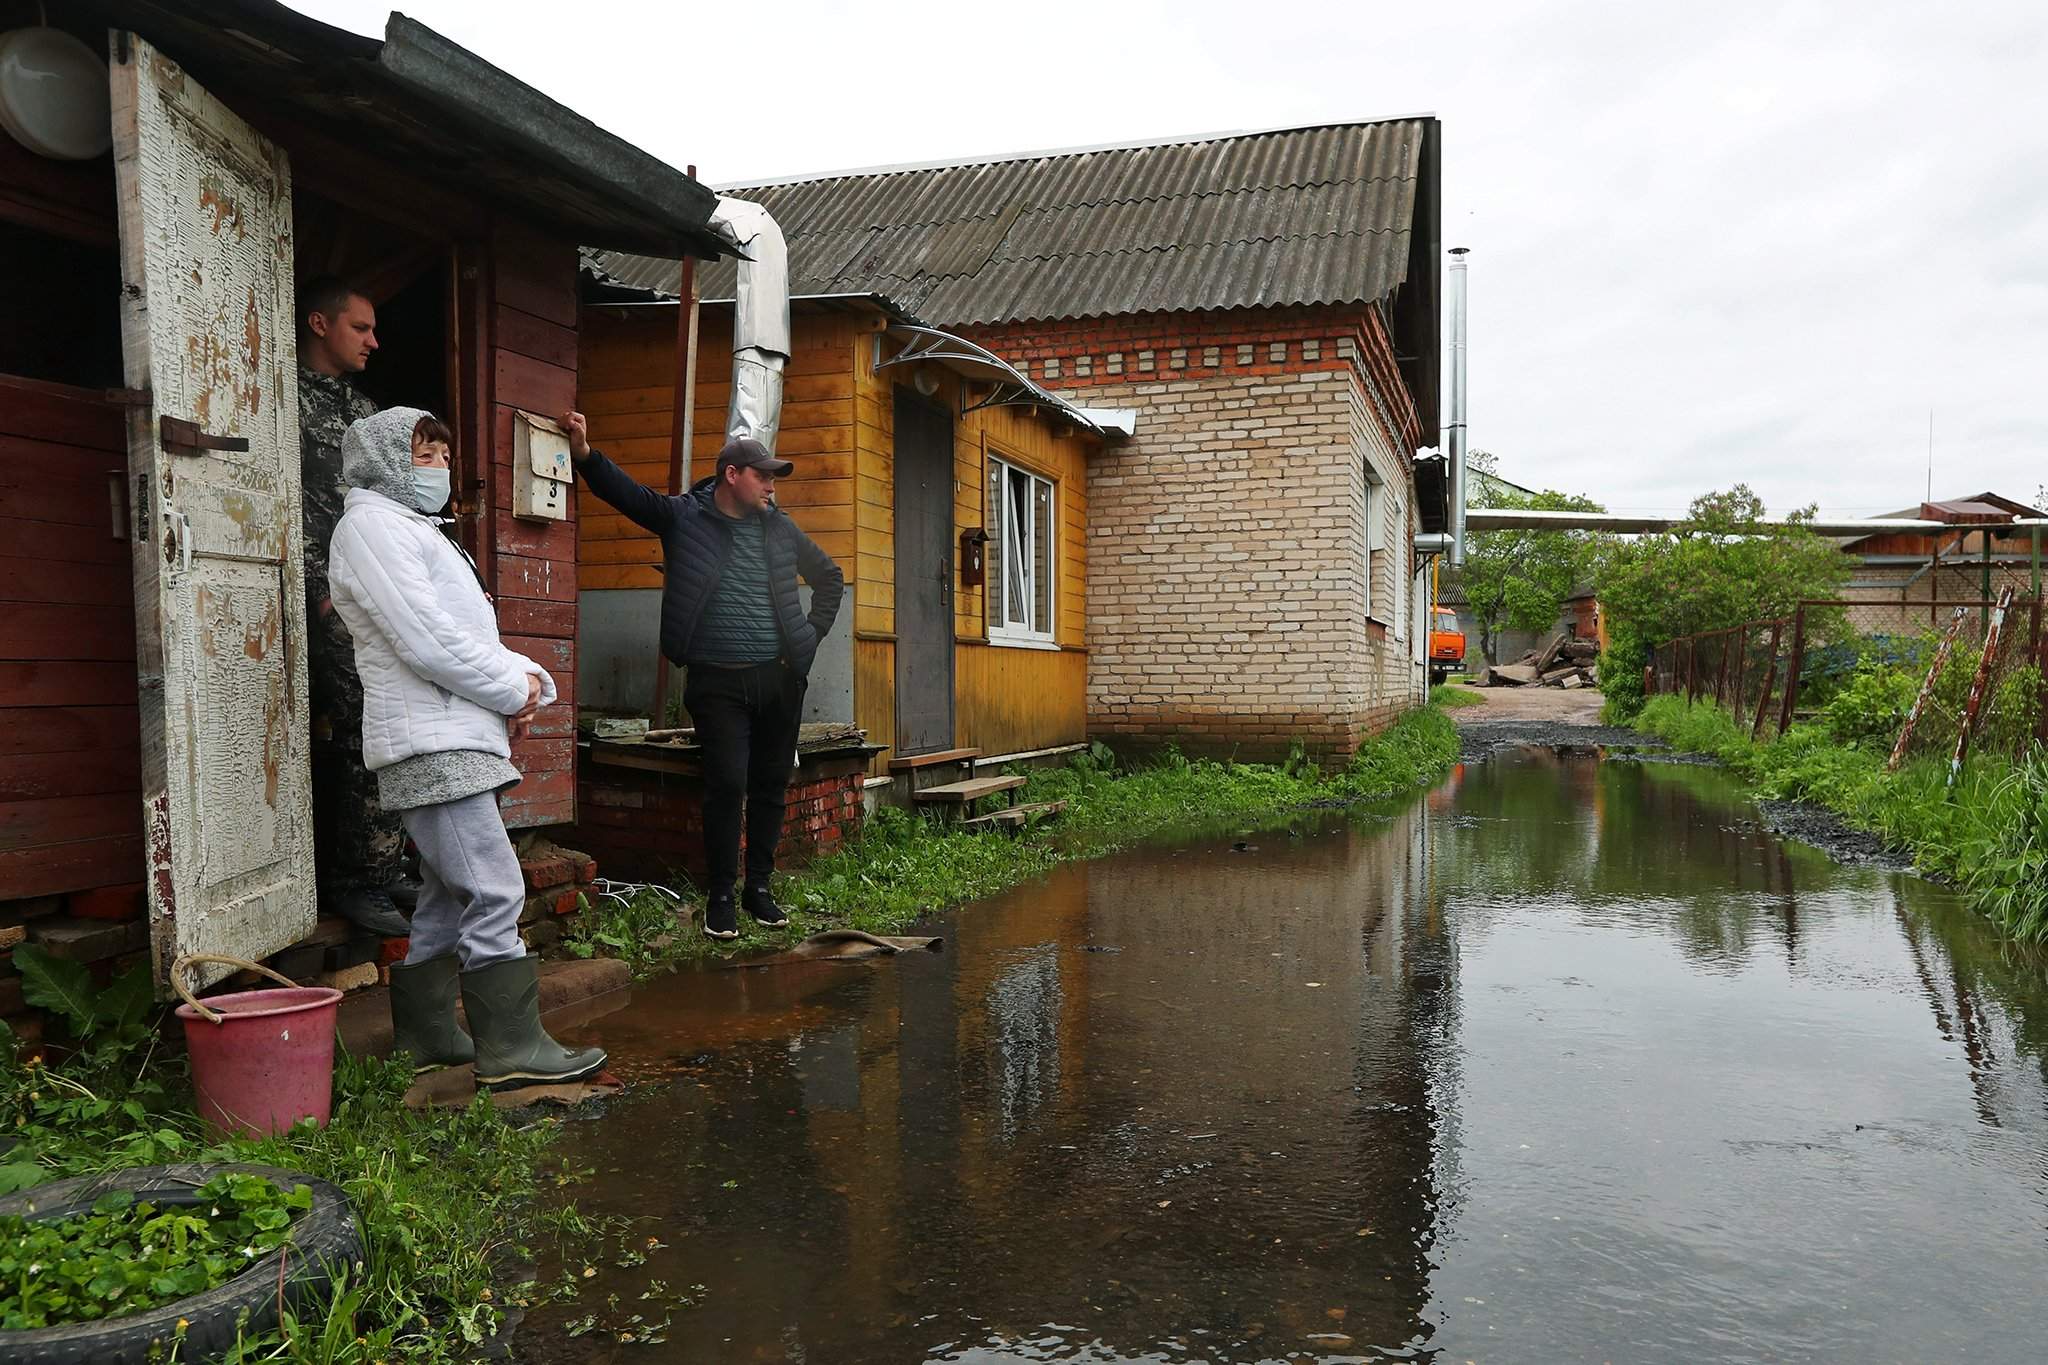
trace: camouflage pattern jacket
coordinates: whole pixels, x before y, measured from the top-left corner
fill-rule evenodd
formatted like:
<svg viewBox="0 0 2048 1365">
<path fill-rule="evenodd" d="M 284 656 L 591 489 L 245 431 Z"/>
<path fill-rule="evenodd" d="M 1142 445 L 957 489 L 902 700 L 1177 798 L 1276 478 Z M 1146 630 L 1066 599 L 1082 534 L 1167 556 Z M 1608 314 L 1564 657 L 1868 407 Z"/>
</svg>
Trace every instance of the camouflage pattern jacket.
<svg viewBox="0 0 2048 1365">
<path fill-rule="evenodd" d="M 379 407 L 342 378 L 299 369 L 299 403 L 303 513 L 303 551 L 309 630 L 318 632 L 319 603 L 329 598 L 328 556 L 332 535 L 341 515 L 346 488 L 343 481 L 341 447 L 344 432 L 352 422 L 377 413 Z"/>
</svg>

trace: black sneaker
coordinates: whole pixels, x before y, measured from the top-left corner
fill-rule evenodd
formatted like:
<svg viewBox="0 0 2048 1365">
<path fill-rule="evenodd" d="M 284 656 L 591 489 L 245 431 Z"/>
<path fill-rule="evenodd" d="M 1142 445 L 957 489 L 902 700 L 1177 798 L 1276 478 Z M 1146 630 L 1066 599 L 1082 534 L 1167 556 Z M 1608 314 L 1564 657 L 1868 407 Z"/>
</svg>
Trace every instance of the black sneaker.
<svg viewBox="0 0 2048 1365">
<path fill-rule="evenodd" d="M 773 928 L 784 927 L 788 922 L 786 914 L 773 898 L 766 884 L 747 886 L 742 895 L 741 903 L 750 916 L 762 927 Z"/>
<path fill-rule="evenodd" d="M 706 937 L 715 940 L 732 940 L 738 937 L 735 903 L 730 890 L 710 896 L 706 905 L 703 931 Z"/>
</svg>

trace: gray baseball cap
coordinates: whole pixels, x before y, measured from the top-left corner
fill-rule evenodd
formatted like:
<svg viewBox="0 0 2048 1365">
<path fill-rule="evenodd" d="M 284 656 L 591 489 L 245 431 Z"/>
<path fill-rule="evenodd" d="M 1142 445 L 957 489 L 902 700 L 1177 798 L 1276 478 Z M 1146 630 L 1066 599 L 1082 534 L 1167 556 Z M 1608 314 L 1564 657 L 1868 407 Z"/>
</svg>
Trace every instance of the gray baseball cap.
<svg viewBox="0 0 2048 1365">
<path fill-rule="evenodd" d="M 720 472 L 729 465 L 761 469 L 779 478 L 789 476 L 795 468 L 792 462 L 777 459 L 761 442 L 751 438 L 742 437 L 727 442 L 716 458 L 715 469 Z"/>
</svg>

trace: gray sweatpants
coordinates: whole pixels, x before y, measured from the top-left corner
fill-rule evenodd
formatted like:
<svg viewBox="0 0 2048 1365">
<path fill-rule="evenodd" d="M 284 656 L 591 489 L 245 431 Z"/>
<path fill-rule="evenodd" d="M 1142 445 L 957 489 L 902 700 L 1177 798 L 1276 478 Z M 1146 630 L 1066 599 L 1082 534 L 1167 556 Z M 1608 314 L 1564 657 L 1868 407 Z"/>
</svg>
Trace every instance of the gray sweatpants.
<svg viewBox="0 0 2048 1365">
<path fill-rule="evenodd" d="M 421 889 L 414 912 L 407 966 L 457 952 L 463 969 L 472 970 L 526 954 L 517 926 L 524 904 L 524 878 L 500 813 L 495 792 L 484 792 L 464 799 L 402 811 L 401 819 L 421 855 Z"/>
</svg>

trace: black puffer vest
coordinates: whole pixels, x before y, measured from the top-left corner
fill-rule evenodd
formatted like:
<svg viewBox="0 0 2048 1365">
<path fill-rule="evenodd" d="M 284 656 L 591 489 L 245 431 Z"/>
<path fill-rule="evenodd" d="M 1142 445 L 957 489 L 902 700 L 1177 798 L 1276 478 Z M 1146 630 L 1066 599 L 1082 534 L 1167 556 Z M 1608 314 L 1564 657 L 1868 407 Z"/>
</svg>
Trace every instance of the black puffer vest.
<svg viewBox="0 0 2048 1365">
<path fill-rule="evenodd" d="M 595 449 L 578 468 L 593 492 L 662 540 L 665 568 L 660 634 L 661 650 L 673 662 L 686 665 L 697 626 L 732 552 L 732 533 L 713 501 L 714 478 L 705 478 L 683 495 L 664 495 L 641 485 Z M 843 571 L 779 507 L 767 515 L 764 540 L 772 605 L 788 663 L 799 676 L 808 676 L 820 642 L 831 628 L 843 597 Z M 799 577 L 812 588 L 812 607 L 806 615 L 799 592 Z"/>
</svg>

